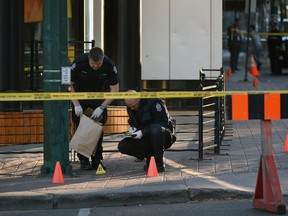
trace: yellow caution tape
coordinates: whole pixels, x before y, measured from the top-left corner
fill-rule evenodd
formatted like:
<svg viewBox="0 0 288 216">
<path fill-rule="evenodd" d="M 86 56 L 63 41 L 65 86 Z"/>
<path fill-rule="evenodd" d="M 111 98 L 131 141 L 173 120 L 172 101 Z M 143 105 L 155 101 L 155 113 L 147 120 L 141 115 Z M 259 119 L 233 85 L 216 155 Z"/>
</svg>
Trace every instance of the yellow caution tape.
<svg viewBox="0 0 288 216">
<path fill-rule="evenodd" d="M 69 92 L 44 92 L 38 93 L 40 92 L 34 93 L 0 93 L 0 101 L 38 101 L 71 100 L 84 100 L 107 99 L 114 99 L 137 98 L 190 98 L 213 97 L 221 97 L 229 95 L 238 94 L 288 94 L 288 90 L 270 90 L 268 91 L 224 91 L 220 92 L 210 91 L 171 91 L 167 92 L 163 91 L 159 92 L 136 92 L 138 93 L 130 92 Z"/>
<path fill-rule="evenodd" d="M 254 32 L 254 34 L 257 34 L 261 36 L 288 36 L 288 32 L 272 32 L 274 33 L 270 32 Z M 246 35 L 247 33 L 247 31 L 240 31 L 238 32 L 242 35 Z M 222 34 L 227 36 L 227 32 L 223 32 Z"/>
<path fill-rule="evenodd" d="M 287 32 L 281 33 L 282 32 L 275 33 L 277 32 L 273 33 L 267 33 L 261 32 L 263 33 L 255 33 L 262 36 L 288 36 L 288 33 Z"/>
</svg>

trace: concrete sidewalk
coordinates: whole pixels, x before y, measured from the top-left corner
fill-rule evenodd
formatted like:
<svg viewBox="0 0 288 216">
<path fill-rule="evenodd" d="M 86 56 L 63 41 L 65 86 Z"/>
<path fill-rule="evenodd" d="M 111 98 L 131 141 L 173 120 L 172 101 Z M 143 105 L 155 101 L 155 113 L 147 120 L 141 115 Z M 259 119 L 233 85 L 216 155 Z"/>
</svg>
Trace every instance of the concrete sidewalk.
<svg viewBox="0 0 288 216">
<path fill-rule="evenodd" d="M 160 173 L 158 177 L 147 177 L 143 170 L 144 162 L 136 162 L 134 158 L 113 151 L 117 149 L 117 142 L 105 142 L 103 146 L 106 151 L 104 161 L 108 168 L 105 175 L 96 175 L 95 171 L 79 171 L 79 162 L 71 154 L 71 163 L 74 173 L 73 177 L 64 176 L 65 184 L 52 184 L 52 177 L 42 178 L 38 177 L 43 161 L 42 145 L 27 145 L 0 148 L 0 210 L 17 209 L 34 209 L 76 207 L 87 207 L 121 205 L 156 203 L 183 202 L 192 200 L 238 198 L 252 198 L 254 193 L 261 151 L 260 120 L 240 121 L 228 121 L 226 123 L 227 131 L 218 156 L 211 151 L 205 151 L 204 160 L 198 160 L 198 152 L 184 150 L 195 148 L 195 143 L 197 127 L 179 128 L 177 130 L 191 130 L 191 133 L 179 133 L 178 140 L 171 150 L 165 153 L 166 173 Z M 288 90 L 287 74 L 279 76 L 272 76 L 264 63 L 264 68 L 260 71 L 261 75 L 258 79 L 258 87 L 253 87 L 251 76 L 244 82 L 244 70 L 238 71 L 226 80 L 226 90 Z M 272 140 L 275 160 L 283 195 L 288 196 L 288 153 L 282 153 L 286 136 L 288 132 L 288 120 L 272 121 Z M 193 122 L 193 116 L 187 117 L 187 112 L 171 112 L 178 122 Z M 104 139 L 115 141 L 122 138 L 120 134 L 111 136 Z M 24 155 L 16 152 L 28 151 Z"/>
</svg>

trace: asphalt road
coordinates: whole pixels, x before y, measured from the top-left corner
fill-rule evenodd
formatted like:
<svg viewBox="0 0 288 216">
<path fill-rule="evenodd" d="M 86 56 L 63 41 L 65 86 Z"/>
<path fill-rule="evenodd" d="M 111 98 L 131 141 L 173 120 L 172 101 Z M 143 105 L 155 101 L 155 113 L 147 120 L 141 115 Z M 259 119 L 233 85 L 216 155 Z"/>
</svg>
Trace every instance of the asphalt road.
<svg viewBox="0 0 288 216">
<path fill-rule="evenodd" d="M 42 216 L 92 216 L 136 216 L 157 216 L 161 215 L 170 216 L 203 216 L 207 215 L 212 216 L 227 215 L 240 216 L 247 215 L 251 216 L 280 215 L 269 212 L 264 211 L 261 209 L 257 209 L 253 208 L 253 203 L 251 199 L 235 199 L 233 200 L 211 200 L 199 202 L 178 203 L 170 204 L 162 204 L 144 205 L 130 206 L 108 207 L 99 207 L 83 209 L 71 209 L 37 210 L 14 211 L 0 212 L 0 216 L 29 216 L 33 215 Z"/>
</svg>

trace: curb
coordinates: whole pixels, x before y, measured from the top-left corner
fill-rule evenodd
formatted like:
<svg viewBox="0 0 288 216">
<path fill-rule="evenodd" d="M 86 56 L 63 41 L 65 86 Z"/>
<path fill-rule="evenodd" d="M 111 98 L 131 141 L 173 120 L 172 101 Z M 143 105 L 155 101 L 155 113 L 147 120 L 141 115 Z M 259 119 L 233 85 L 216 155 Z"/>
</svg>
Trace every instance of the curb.
<svg viewBox="0 0 288 216">
<path fill-rule="evenodd" d="M 126 206 L 131 205 L 154 204 L 182 203 L 191 201 L 196 202 L 207 200 L 240 199 L 248 199 L 252 198 L 252 194 L 253 193 L 233 190 L 217 189 L 202 189 L 188 188 L 181 185 L 177 185 L 173 188 L 168 188 L 168 186 L 154 185 L 155 186 L 132 188 L 123 188 L 115 190 L 92 191 L 88 191 L 84 194 L 82 189 L 78 194 L 76 189 L 75 193 L 59 191 L 52 193 L 34 192 L 24 193 L 19 193 L 11 195 L 0 196 L 0 210 L 13 210 L 50 209 L 79 208 L 87 208 L 111 206 Z"/>
<path fill-rule="evenodd" d="M 189 193 L 189 197 L 190 201 L 197 201 L 212 200 L 216 200 L 235 199 L 249 199 L 253 198 L 253 193 L 251 192 L 239 191 L 235 190 L 219 189 L 204 189 L 206 188 L 200 189 L 196 189 L 192 188 L 194 189 L 188 189 Z"/>
</svg>

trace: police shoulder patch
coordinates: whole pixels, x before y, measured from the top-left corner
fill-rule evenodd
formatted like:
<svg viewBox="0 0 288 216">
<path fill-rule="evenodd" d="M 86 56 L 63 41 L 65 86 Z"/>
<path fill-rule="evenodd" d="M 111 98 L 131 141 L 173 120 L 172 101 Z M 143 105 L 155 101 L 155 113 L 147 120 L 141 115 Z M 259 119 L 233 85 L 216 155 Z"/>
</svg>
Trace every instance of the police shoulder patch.
<svg viewBox="0 0 288 216">
<path fill-rule="evenodd" d="M 73 63 L 70 68 L 72 70 L 76 67 L 76 63 Z"/>
<path fill-rule="evenodd" d="M 116 66 L 113 66 L 113 69 L 116 74 L 117 74 L 117 70 Z"/>
<path fill-rule="evenodd" d="M 157 103 L 156 105 L 156 109 L 159 113 L 160 112 L 162 111 L 162 107 L 160 103 Z"/>
</svg>

